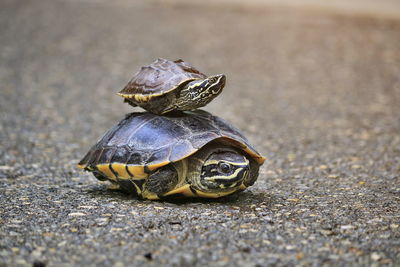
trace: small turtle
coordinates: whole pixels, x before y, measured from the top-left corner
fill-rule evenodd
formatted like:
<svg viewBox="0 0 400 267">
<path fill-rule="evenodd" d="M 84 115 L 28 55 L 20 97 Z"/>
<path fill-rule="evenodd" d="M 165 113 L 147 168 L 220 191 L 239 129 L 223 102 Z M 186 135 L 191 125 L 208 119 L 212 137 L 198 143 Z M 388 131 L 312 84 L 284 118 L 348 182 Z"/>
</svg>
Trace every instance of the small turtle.
<svg viewBox="0 0 400 267">
<path fill-rule="evenodd" d="M 221 74 L 208 77 L 182 60 L 172 61 L 160 58 L 148 66 L 144 66 L 118 94 L 126 99 L 124 101 L 133 106 L 139 106 L 155 114 L 163 114 L 175 110 L 192 110 L 206 105 L 222 92 L 226 80 L 225 75 Z"/>
<path fill-rule="evenodd" d="M 243 190 L 254 183 L 258 176 L 259 168 L 265 160 L 248 142 L 246 138 L 236 129 L 225 121 L 202 110 L 196 110 L 165 116 L 156 115 L 151 113 L 132 113 L 107 132 L 89 151 L 83 159 L 79 162 L 78 167 L 92 172 L 97 179 L 111 181 L 115 189 L 119 189 L 133 193 L 143 198 L 152 200 L 174 195 L 193 197 L 217 198 Z"/>
</svg>

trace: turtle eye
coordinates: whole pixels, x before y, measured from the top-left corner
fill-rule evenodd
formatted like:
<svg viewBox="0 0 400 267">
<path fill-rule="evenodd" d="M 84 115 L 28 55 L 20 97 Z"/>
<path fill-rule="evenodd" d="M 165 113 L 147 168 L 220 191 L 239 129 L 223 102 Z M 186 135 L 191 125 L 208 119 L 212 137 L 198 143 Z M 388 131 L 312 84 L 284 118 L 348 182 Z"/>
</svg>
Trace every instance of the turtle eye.
<svg viewBox="0 0 400 267">
<path fill-rule="evenodd" d="M 230 173 L 231 171 L 231 165 L 227 163 L 223 162 L 221 162 L 218 164 L 218 168 L 219 172 L 226 174 Z"/>
</svg>

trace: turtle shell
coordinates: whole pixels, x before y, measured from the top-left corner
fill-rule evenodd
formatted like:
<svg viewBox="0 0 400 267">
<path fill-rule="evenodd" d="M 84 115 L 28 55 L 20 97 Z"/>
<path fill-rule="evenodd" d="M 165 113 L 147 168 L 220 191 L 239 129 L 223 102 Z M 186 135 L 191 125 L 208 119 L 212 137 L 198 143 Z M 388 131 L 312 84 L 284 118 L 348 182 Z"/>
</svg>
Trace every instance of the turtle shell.
<svg viewBox="0 0 400 267">
<path fill-rule="evenodd" d="M 160 167 L 183 159 L 191 155 L 212 141 L 220 139 L 242 150 L 261 165 L 265 159 L 250 145 L 245 137 L 235 128 L 220 118 L 201 110 L 183 112 L 178 115 L 161 116 L 146 112 L 142 113 L 132 113 L 109 130 L 89 151 L 83 159 L 79 162 L 78 166 L 91 171 L 98 170 L 110 178 L 128 178 L 142 179 L 146 177 L 148 173 Z"/>
<path fill-rule="evenodd" d="M 135 98 L 136 101 L 145 102 L 156 96 L 160 96 L 172 91 L 179 87 L 181 84 L 198 79 L 205 79 L 207 76 L 185 62 L 181 59 L 173 61 L 160 58 L 149 65 L 142 67 L 140 71 L 136 73 L 131 80 L 118 94 L 125 98 Z"/>
</svg>

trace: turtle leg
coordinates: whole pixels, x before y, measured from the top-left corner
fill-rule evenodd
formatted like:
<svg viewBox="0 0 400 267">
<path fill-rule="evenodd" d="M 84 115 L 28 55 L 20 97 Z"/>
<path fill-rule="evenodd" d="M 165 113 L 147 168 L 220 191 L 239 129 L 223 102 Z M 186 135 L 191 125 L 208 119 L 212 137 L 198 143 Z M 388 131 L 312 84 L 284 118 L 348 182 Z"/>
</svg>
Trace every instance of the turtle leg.
<svg viewBox="0 0 400 267">
<path fill-rule="evenodd" d="M 176 170 L 173 166 L 169 165 L 164 166 L 158 169 L 147 178 L 145 184 L 145 190 L 155 194 L 158 196 L 161 196 L 166 193 L 170 191 L 175 187 L 178 182 L 178 174 Z"/>
</svg>

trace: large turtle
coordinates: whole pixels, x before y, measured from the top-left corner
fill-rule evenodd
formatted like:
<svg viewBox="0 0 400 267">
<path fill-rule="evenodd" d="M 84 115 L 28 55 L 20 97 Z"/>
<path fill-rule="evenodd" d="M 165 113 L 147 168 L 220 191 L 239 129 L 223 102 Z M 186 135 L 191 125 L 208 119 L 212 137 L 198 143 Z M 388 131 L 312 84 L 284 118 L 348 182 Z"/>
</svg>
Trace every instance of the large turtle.
<svg viewBox="0 0 400 267">
<path fill-rule="evenodd" d="M 136 194 L 146 199 L 157 199 L 174 195 L 181 195 L 189 197 L 197 197 L 216 198 L 243 190 L 254 183 L 258 176 L 259 166 L 266 160 L 248 142 L 246 138 L 236 129 L 225 121 L 202 110 L 191 111 L 165 116 L 156 115 L 151 113 L 132 113 L 109 130 L 89 151 L 79 163 L 79 167 L 91 172 L 100 180 L 110 180 L 116 188 Z"/>
<path fill-rule="evenodd" d="M 139 106 L 150 112 L 157 114 L 163 114 L 175 110 L 192 110 L 206 105 L 222 92 L 226 80 L 225 75 L 221 74 L 208 77 L 182 60 L 172 61 L 160 58 L 150 65 L 142 67 L 140 71 L 136 73 L 129 83 L 117 94 L 124 97 L 126 102 L 133 106 Z"/>
</svg>

